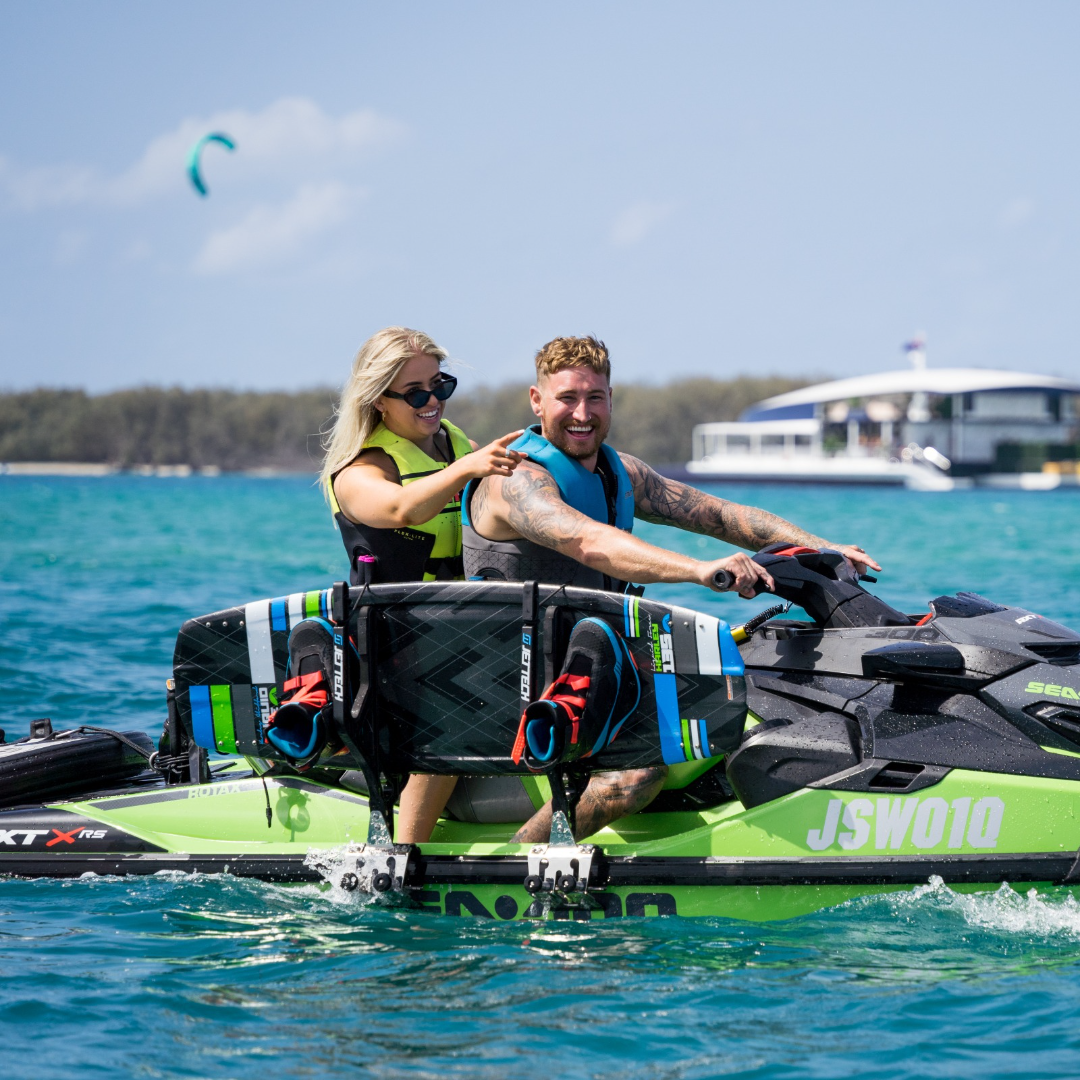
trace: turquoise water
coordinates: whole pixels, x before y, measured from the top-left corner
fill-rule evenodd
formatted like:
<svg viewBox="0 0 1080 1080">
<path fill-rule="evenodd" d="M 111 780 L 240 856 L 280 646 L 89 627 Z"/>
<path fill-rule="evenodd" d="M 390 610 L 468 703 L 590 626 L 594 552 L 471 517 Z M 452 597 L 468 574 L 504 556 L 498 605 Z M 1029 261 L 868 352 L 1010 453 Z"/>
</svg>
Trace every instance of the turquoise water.
<svg viewBox="0 0 1080 1080">
<path fill-rule="evenodd" d="M 1069 897 L 997 893 L 965 897 L 933 885 L 777 924 L 670 918 L 593 923 L 489 924 L 365 906 L 308 888 L 287 888 L 231 878 L 159 878 L 0 882 L 0 1003 L 6 1075 L 67 1078 L 73 1075 L 231 1077 L 362 1075 L 381 1077 L 523 1076 L 679 1078 L 740 1077 L 1065 1077 L 1080 1074 L 1080 906 Z M 25 734 L 33 716 L 159 731 L 174 635 L 182 619 L 251 599 L 319 587 L 341 572 L 340 544 L 308 479 L 44 479 L 0 478 L 0 723 L 10 738 Z M 948 495 L 768 488 L 726 490 L 730 498 L 761 504 L 837 542 L 861 542 L 886 568 L 877 591 L 893 604 L 914 612 L 939 593 L 969 588 L 1077 626 L 1080 621 L 1080 494 L 962 492 Z M 737 622 L 760 606 L 683 585 L 649 591 Z M 722 553 L 717 543 L 646 526 L 645 538 L 697 554 Z"/>
</svg>

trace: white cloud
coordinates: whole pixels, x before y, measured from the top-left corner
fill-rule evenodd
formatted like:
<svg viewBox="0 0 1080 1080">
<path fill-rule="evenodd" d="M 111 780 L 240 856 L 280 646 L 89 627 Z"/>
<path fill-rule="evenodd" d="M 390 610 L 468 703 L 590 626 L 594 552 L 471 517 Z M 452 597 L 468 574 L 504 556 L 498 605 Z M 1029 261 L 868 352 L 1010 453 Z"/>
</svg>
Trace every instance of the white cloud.
<svg viewBox="0 0 1080 1080">
<path fill-rule="evenodd" d="M 10 201 L 23 209 L 34 209 L 43 205 L 68 205 L 87 201 L 101 182 L 92 169 L 79 166 L 53 166 L 22 168 L 5 158 L 0 158 L 0 190 L 6 189 Z"/>
<path fill-rule="evenodd" d="M 209 275 L 232 273 L 275 263 L 296 253 L 314 238 L 346 220 L 363 194 L 363 190 L 335 182 L 303 186 L 291 200 L 277 205 L 261 204 L 253 208 L 238 224 L 211 234 L 195 259 L 194 268 L 198 273 Z"/>
<path fill-rule="evenodd" d="M 1012 200 L 999 212 L 998 223 L 1001 228 L 1007 230 L 1012 230 L 1020 227 L 1033 217 L 1035 210 L 1034 203 L 1029 199 L 1020 197 Z"/>
<path fill-rule="evenodd" d="M 220 130 L 236 142 L 236 153 L 208 154 L 210 191 L 226 182 L 235 186 L 250 179 L 269 175 L 292 181 L 339 172 L 378 146 L 400 136 L 403 126 L 366 108 L 334 118 L 308 98 L 282 98 L 257 113 L 240 108 L 183 120 L 176 128 L 153 139 L 137 162 L 124 171 L 111 176 L 82 165 L 22 168 L 0 157 L 0 189 L 5 189 L 11 201 L 22 209 L 83 204 L 129 206 L 182 190 L 188 183 L 185 170 L 188 153 L 199 137 Z"/>
<path fill-rule="evenodd" d="M 612 244 L 618 247 L 629 247 L 637 244 L 658 225 L 670 216 L 674 209 L 673 204 L 642 201 L 627 208 L 617 217 L 611 229 L 610 238 Z"/>
</svg>

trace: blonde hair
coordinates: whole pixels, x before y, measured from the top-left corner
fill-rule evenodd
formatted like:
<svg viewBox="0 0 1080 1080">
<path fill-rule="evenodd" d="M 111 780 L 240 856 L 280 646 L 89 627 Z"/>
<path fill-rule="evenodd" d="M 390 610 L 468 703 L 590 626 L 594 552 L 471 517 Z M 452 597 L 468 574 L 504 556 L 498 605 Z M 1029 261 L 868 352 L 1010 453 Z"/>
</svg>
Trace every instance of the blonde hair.
<svg viewBox="0 0 1080 1080">
<path fill-rule="evenodd" d="M 387 327 L 372 335 L 360 348 L 353 361 L 351 373 L 342 390 L 332 428 L 324 442 L 325 457 L 319 479 L 324 496 L 328 497 L 328 484 L 334 475 L 353 462 L 381 420 L 374 403 L 388 390 L 403 366 L 418 353 L 436 357 L 442 364 L 449 354 L 424 333 L 404 327 Z"/>
<path fill-rule="evenodd" d="M 592 336 L 582 338 L 572 337 L 557 338 L 547 343 L 536 353 L 535 362 L 538 382 L 564 369 L 582 367 L 603 375 L 610 381 L 611 367 L 607 349 L 603 342 Z"/>
</svg>

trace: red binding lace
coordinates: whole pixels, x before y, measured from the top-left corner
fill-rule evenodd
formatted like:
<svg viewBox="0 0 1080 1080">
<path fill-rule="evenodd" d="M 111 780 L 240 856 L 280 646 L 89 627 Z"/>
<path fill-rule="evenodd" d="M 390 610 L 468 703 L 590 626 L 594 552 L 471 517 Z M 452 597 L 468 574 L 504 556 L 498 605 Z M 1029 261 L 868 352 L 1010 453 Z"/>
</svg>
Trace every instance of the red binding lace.
<svg viewBox="0 0 1080 1080">
<path fill-rule="evenodd" d="M 591 681 L 589 676 L 562 675 L 552 683 L 541 695 L 541 699 L 550 701 L 563 709 L 571 723 L 571 735 L 570 744 L 575 745 L 578 741 L 581 715 L 586 703 L 586 694 Z M 512 761 L 519 765 L 526 746 L 526 716 L 523 710 L 517 734 L 512 750 Z"/>
<path fill-rule="evenodd" d="M 330 700 L 325 676 L 321 669 L 288 680 L 284 683 L 282 705 L 289 703 L 307 704 L 317 708 L 323 708 Z M 270 714 L 269 723 L 273 724 L 277 710 Z"/>
</svg>

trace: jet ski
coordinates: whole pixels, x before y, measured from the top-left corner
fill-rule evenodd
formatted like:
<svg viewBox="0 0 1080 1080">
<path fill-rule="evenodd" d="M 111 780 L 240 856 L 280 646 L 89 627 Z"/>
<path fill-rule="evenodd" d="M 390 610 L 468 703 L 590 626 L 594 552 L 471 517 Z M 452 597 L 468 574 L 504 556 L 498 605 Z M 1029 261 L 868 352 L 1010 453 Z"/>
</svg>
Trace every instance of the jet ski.
<svg viewBox="0 0 1080 1080">
<path fill-rule="evenodd" d="M 498 920 L 679 915 L 765 920 L 791 917 L 875 893 L 909 889 L 937 878 L 958 890 L 1066 888 L 1080 884 L 1080 634 L 1042 616 L 967 592 L 935 598 L 924 613 L 904 613 L 881 601 L 837 552 L 775 546 L 754 556 L 772 574 L 779 603 L 742 627 L 644 598 L 532 583 L 448 582 L 332 588 L 244 605 L 190 620 L 179 633 L 164 730 L 157 747 L 138 734 L 90 728 L 58 733 L 39 720 L 28 738 L 0 749 L 0 874 L 34 877 L 224 872 L 276 882 L 316 882 L 433 912 Z M 652 805 L 587 837 L 574 837 L 574 809 L 591 771 L 667 764 L 669 780 Z M 450 772 L 463 776 L 429 844 L 394 843 L 393 803 L 409 771 Z M 600 703 L 589 698 L 575 716 L 537 707 L 590 656 L 594 679 L 622 672 Z M 550 797 L 553 801 L 551 836 L 545 844 L 513 844 L 515 830 Z M 92 741 L 99 757 L 80 770 L 72 768 L 74 740 Z"/>
</svg>

